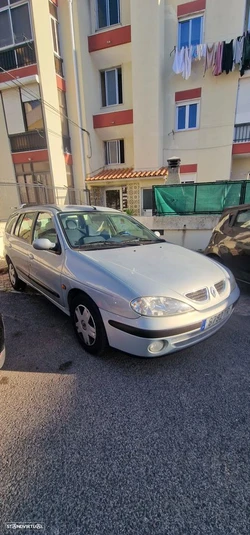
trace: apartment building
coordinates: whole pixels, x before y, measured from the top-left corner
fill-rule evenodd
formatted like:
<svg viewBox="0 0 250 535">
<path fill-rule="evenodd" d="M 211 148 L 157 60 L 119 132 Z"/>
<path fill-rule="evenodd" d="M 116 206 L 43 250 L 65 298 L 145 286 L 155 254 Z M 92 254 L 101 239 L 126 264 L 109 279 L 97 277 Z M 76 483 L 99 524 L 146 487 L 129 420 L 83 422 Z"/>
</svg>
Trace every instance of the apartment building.
<svg viewBox="0 0 250 535">
<path fill-rule="evenodd" d="M 66 202 L 72 187 L 79 193 L 89 189 L 91 203 L 132 210 L 134 214 L 149 214 L 152 207 L 151 189 L 154 184 L 164 184 L 167 179 L 167 161 L 174 156 L 181 160 L 180 177 L 182 182 L 205 182 L 248 178 L 250 170 L 250 71 L 246 63 L 243 76 L 238 65 L 229 66 L 229 72 L 215 75 L 213 65 L 205 71 L 207 60 L 206 51 L 217 51 L 218 44 L 229 44 L 249 30 L 249 0 L 195 0 L 191 1 L 171 0 L 0 0 L 0 93 L 0 133 L 2 152 L 0 183 L 18 183 L 23 200 L 32 200 L 38 191 L 29 186 L 40 184 L 56 188 L 61 202 Z M 182 49 L 187 51 L 184 63 L 180 66 Z"/>
</svg>

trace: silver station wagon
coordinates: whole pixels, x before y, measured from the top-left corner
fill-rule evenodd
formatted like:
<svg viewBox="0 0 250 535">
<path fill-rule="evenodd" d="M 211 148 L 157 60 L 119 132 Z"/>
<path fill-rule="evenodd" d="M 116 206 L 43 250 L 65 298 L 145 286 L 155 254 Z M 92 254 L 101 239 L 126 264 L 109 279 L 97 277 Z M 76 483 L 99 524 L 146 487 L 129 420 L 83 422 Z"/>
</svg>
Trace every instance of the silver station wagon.
<svg viewBox="0 0 250 535">
<path fill-rule="evenodd" d="M 141 357 L 158 357 L 189 346 L 205 339 L 220 329 L 228 320 L 239 297 L 239 290 L 234 278 L 229 270 L 202 255 L 167 242 L 128 215 L 112 209 L 92 206 L 26 206 L 12 214 L 6 225 L 4 240 L 5 254 L 8 265 L 10 281 L 14 289 L 22 291 L 27 283 L 40 292 L 71 317 L 78 338 L 85 350 L 93 354 L 100 354 L 109 346 Z"/>
</svg>

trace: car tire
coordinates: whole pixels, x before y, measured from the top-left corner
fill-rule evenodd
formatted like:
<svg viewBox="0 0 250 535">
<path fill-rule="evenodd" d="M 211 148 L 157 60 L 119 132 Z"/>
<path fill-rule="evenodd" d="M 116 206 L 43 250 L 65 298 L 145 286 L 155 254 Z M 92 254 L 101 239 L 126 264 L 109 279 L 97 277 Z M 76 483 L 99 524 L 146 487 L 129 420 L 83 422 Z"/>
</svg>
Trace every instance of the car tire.
<svg viewBox="0 0 250 535">
<path fill-rule="evenodd" d="M 12 262 L 9 259 L 8 264 L 8 273 L 10 282 L 13 288 L 18 291 L 22 291 L 26 288 L 26 284 L 20 279 L 19 278 L 16 271 L 14 266 Z"/>
<path fill-rule="evenodd" d="M 101 356 L 108 346 L 108 342 L 106 333 L 102 318 L 98 308 L 94 302 L 89 297 L 82 293 L 79 293 L 73 300 L 70 308 L 73 325 L 78 339 L 85 351 L 92 354 Z"/>
</svg>

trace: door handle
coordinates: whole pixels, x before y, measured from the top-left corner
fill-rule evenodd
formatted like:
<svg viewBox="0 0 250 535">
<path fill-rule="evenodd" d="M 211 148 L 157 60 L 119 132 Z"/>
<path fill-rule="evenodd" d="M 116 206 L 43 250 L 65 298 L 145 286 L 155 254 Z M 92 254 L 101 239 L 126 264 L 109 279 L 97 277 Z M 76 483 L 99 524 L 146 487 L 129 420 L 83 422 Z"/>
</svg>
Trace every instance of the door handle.
<svg viewBox="0 0 250 535">
<path fill-rule="evenodd" d="M 29 253 L 29 257 L 32 261 L 34 259 L 34 255 L 31 253 L 30 255 Z"/>
</svg>

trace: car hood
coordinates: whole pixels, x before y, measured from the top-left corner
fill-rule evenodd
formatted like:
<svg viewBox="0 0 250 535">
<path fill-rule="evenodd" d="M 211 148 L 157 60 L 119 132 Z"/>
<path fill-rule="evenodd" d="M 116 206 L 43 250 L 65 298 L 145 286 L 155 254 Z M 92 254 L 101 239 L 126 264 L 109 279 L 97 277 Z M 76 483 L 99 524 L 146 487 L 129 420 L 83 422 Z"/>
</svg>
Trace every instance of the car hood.
<svg viewBox="0 0 250 535">
<path fill-rule="evenodd" d="M 112 275 L 116 280 L 119 279 L 137 295 L 169 295 L 169 290 L 182 295 L 202 288 L 211 286 L 220 281 L 228 276 L 227 272 L 217 263 L 200 254 L 170 243 L 149 244 L 151 245 L 133 246 L 119 248 L 80 252 L 80 254 L 88 257 L 89 261 L 98 264 L 98 269 Z"/>
</svg>

